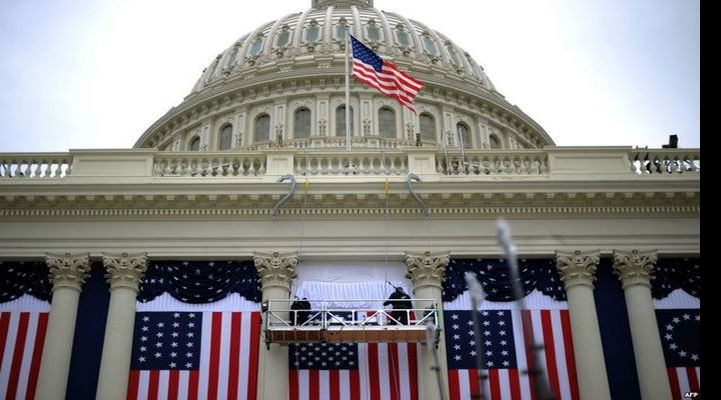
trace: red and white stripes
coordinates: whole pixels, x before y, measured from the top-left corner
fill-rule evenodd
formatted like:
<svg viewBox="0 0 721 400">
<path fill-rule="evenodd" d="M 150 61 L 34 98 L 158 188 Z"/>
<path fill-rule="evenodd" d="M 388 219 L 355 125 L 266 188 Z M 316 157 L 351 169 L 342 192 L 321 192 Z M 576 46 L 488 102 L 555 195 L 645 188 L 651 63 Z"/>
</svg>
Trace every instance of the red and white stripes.
<svg viewBox="0 0 721 400">
<path fill-rule="evenodd" d="M 397 69 L 397 67 L 388 61 L 383 62 L 382 72 L 378 72 L 370 65 L 364 63 L 357 59 L 353 59 L 353 66 L 352 75 L 367 85 L 397 100 L 404 106 L 408 108 L 415 113 L 416 111 L 413 102 L 418 93 L 425 84 L 411 77 L 407 74 Z"/>
<path fill-rule="evenodd" d="M 256 399 L 258 376 L 259 345 L 261 324 L 261 316 L 259 312 L 203 312 L 203 328 L 201 346 L 201 363 L 198 371 L 131 371 L 128 395 L 128 399 Z"/>
<path fill-rule="evenodd" d="M 34 399 L 48 319 L 48 312 L 0 312 L 0 399 Z"/>
<path fill-rule="evenodd" d="M 369 343 L 358 345 L 359 365 L 357 370 L 324 371 L 314 370 L 291 370 L 289 376 L 290 400 L 419 400 L 419 361 L 417 344 L 383 344 Z"/>
</svg>

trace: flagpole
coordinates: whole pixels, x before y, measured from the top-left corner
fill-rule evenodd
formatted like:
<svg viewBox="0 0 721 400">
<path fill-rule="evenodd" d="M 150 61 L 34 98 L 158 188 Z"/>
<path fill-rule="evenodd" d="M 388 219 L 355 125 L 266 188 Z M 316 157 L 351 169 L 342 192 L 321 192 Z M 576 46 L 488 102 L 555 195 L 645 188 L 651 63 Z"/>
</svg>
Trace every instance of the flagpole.
<svg viewBox="0 0 721 400">
<path fill-rule="evenodd" d="M 350 73 L 349 62 L 350 40 L 350 32 L 348 27 L 346 31 L 346 41 L 345 64 L 345 108 L 345 118 L 346 136 L 347 144 L 346 142 L 347 151 L 351 152 L 351 141 L 350 118 L 350 81 L 349 77 Z"/>
</svg>

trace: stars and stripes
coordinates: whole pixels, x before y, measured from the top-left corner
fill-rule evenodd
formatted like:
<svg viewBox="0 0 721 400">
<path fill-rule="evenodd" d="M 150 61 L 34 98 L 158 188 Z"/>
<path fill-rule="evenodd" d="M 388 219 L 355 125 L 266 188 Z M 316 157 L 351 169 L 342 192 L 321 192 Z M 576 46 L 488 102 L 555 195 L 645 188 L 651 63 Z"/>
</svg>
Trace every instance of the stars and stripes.
<svg viewBox="0 0 721 400">
<path fill-rule="evenodd" d="M 129 399 L 163 398 L 172 399 L 210 399 L 225 398 L 256 399 L 260 329 L 260 312 L 142 312 L 136 314 L 136 321 L 128 395 Z"/>
<path fill-rule="evenodd" d="M 369 48 L 352 36 L 350 36 L 353 59 L 352 75 L 368 86 L 396 99 L 399 103 L 415 113 L 416 111 L 413 103 L 416 96 L 424 85 L 424 83 L 399 70 L 394 64 L 384 60 Z"/>
<path fill-rule="evenodd" d="M 0 312 L 0 398 L 7 399 L 34 399 L 40 364 L 44 343 L 49 314 L 45 312 Z"/>
<path fill-rule="evenodd" d="M 488 375 L 486 389 L 492 399 L 532 399 L 533 382 L 525 373 L 530 361 L 530 354 L 525 351 L 535 338 L 535 343 L 543 343 L 545 348 L 542 359 L 545 363 L 544 367 L 547 372 L 552 390 L 558 399 L 578 399 L 579 395 L 575 367 L 568 310 L 483 310 L 480 315 L 481 338 L 475 336 L 471 311 L 461 310 L 444 311 L 447 346 L 447 356 L 449 372 L 449 393 L 452 400 L 469 400 L 479 393 L 480 388 L 476 366 L 476 343 L 480 340 L 484 370 Z M 532 327 L 533 338 L 524 336 L 523 327 L 525 323 Z"/>
<path fill-rule="evenodd" d="M 673 394 L 678 394 L 680 398 L 684 392 L 700 392 L 700 363 L 701 359 L 700 348 L 700 309 L 657 309 L 656 314 L 672 391 Z"/>
<path fill-rule="evenodd" d="M 342 399 L 353 400 L 392 399 L 414 400 L 419 398 L 418 356 L 416 344 L 333 344 L 322 343 L 318 344 L 300 344 L 289 347 L 289 380 L 290 400 L 310 400 L 321 399 L 338 400 Z"/>
</svg>

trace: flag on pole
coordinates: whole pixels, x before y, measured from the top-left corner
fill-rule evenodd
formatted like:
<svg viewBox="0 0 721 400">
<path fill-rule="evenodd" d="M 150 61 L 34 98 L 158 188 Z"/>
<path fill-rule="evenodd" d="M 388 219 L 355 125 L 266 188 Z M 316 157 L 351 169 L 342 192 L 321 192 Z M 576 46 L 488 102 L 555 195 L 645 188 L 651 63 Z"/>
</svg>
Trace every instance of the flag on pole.
<svg viewBox="0 0 721 400">
<path fill-rule="evenodd" d="M 402 105 L 416 113 L 413 102 L 417 94 L 425 84 L 418 80 L 401 71 L 393 64 L 384 60 L 369 48 L 355 38 L 351 34 L 350 38 L 352 46 L 353 56 L 353 62 L 352 75 L 368 86 L 396 99 Z"/>
</svg>

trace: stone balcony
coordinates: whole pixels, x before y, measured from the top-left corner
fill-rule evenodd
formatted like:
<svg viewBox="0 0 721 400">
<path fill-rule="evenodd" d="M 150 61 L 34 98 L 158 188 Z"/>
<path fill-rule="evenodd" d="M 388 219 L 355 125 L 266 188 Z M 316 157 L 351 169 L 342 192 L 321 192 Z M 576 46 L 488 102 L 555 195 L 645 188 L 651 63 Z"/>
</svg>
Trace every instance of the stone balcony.
<svg viewBox="0 0 721 400">
<path fill-rule="evenodd" d="M 550 147 L 538 150 L 470 150 L 426 148 L 422 147 L 354 148 L 349 151 L 338 147 L 318 148 L 300 148 L 288 146 L 244 151 L 208 152 L 163 152 L 145 149 L 115 150 L 75 150 L 65 153 L 0 153 L 0 187 L 10 185 L 44 185 L 53 183 L 106 185 L 136 183 L 203 182 L 253 183 L 274 182 L 281 176 L 291 174 L 318 182 L 344 182 L 404 181 L 410 173 L 416 174 L 425 182 L 535 181 L 544 182 L 582 179 L 586 181 L 629 181 L 655 179 L 700 181 L 700 149 L 634 149 L 622 147 Z"/>
</svg>

